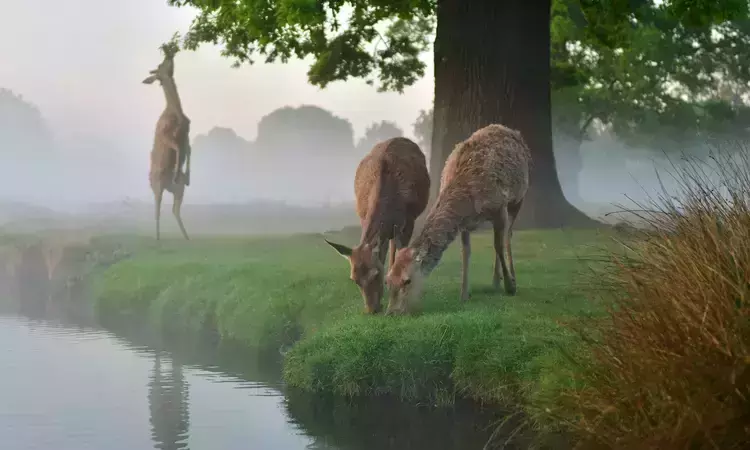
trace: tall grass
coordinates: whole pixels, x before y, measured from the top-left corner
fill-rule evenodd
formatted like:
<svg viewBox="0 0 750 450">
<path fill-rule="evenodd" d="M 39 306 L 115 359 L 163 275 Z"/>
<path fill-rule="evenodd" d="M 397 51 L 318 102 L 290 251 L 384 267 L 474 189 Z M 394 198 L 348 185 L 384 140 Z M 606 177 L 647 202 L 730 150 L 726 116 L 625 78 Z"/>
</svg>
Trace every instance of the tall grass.
<svg viewBox="0 0 750 450">
<path fill-rule="evenodd" d="M 576 354 L 575 382 L 560 395 L 560 410 L 555 412 L 569 424 L 578 436 L 578 448 L 645 449 L 717 449 L 748 448 L 750 444 L 750 158 L 746 148 L 738 145 L 738 151 L 714 150 L 709 161 L 688 160 L 670 174 L 679 182 L 680 190 L 675 196 L 664 194 L 648 202 L 638 214 L 648 227 L 622 243 L 628 249 L 626 255 L 615 255 L 605 280 L 611 288 L 608 293 L 611 304 L 605 319 L 586 320 L 578 325 L 586 347 Z"/>
</svg>

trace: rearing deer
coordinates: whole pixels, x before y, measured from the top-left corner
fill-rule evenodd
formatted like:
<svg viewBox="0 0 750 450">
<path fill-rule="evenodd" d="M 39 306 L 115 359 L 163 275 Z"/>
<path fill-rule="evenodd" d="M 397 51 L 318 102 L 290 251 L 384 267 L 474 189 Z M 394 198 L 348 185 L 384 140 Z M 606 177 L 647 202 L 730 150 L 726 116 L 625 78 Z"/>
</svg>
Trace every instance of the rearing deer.
<svg viewBox="0 0 750 450">
<path fill-rule="evenodd" d="M 351 266 L 351 279 L 359 286 L 368 313 L 380 312 L 384 285 L 384 266 L 388 243 L 390 239 L 390 264 L 392 265 L 396 250 L 408 245 L 412 235 L 416 218 L 425 210 L 429 195 L 430 180 L 426 165 L 426 158 L 417 144 L 407 138 L 397 137 L 378 143 L 360 162 L 355 175 L 355 187 L 356 209 L 361 221 L 362 229 L 360 244 L 352 249 L 326 240 L 328 244 L 349 261 Z"/>
<path fill-rule="evenodd" d="M 167 190 L 173 194 L 173 213 L 185 239 L 189 239 L 180 215 L 181 207 L 183 200 L 185 187 L 190 184 L 190 155 L 191 151 L 189 139 L 190 119 L 184 114 L 173 75 L 175 50 L 163 48 L 164 58 L 157 68 L 150 71 L 150 75 L 143 80 L 143 84 L 151 84 L 155 81 L 159 81 L 163 89 L 167 105 L 156 123 L 154 142 L 151 154 L 151 161 L 149 178 L 155 201 L 156 239 L 160 239 L 160 213 L 163 191 Z M 184 163 L 186 167 L 184 177 L 181 172 L 181 168 Z"/>
</svg>

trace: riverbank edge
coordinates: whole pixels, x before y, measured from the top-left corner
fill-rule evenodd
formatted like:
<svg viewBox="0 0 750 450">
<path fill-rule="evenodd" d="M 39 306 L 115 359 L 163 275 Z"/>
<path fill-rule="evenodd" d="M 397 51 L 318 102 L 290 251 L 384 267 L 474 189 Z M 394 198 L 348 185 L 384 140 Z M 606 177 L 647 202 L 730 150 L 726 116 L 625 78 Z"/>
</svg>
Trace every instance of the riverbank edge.
<svg viewBox="0 0 750 450">
<path fill-rule="evenodd" d="M 353 304 L 331 309 L 331 302 L 314 302 L 309 299 L 325 292 L 331 297 L 358 295 L 343 275 L 343 268 L 324 266 L 324 278 L 315 269 L 304 275 L 290 260 L 261 272 L 247 259 L 218 263 L 203 254 L 185 258 L 181 241 L 167 241 L 157 245 L 146 238 L 131 239 L 115 246 L 124 257 L 95 266 L 84 276 L 91 287 L 92 304 L 98 316 L 147 323 L 160 330 L 229 341 L 252 350 L 283 354 L 283 376 L 288 385 L 311 392 L 343 395 L 348 397 L 390 395 L 408 402 L 447 406 L 459 399 L 468 399 L 483 404 L 519 407 L 527 416 L 539 419 L 559 389 L 570 382 L 562 352 L 548 347 L 574 343 L 573 335 L 560 325 L 552 339 L 508 327 L 486 310 L 434 312 L 413 317 L 364 317 Z M 518 357 L 497 361 L 497 355 L 488 350 L 501 342 L 513 340 L 507 336 L 521 336 L 528 341 L 513 348 L 499 349 L 519 353 Z M 284 237 L 261 245 L 252 238 L 252 255 L 261 255 L 298 238 Z M 92 240 L 93 253 L 109 253 L 117 238 L 103 237 Z M 518 329 L 535 323 L 532 317 L 512 325 Z M 535 425 L 556 428 L 552 421 L 537 421 Z"/>
<path fill-rule="evenodd" d="M 306 299 L 289 299 L 293 295 L 311 296 L 334 287 L 329 280 L 302 275 L 293 268 L 276 267 L 281 273 L 268 280 L 240 265 L 229 264 L 208 269 L 206 263 L 186 262 L 170 266 L 151 260 L 135 251 L 132 258 L 93 273 L 95 306 L 100 314 L 150 321 L 153 326 L 177 333 L 208 334 L 265 352 L 283 353 L 283 376 L 289 385 L 311 392 L 336 394 L 350 397 L 392 395 L 406 401 L 448 406 L 458 399 L 468 399 L 484 404 L 518 407 L 541 426 L 556 428 L 554 421 L 544 419 L 548 406 L 554 404 L 556 392 L 572 383 L 573 376 L 562 350 L 575 351 L 575 335 L 560 324 L 553 337 L 525 335 L 523 330 L 508 330 L 493 316 L 484 311 L 460 313 L 449 312 L 411 317 L 367 317 L 351 309 L 345 315 L 333 310 L 329 321 L 324 314 L 300 320 Z M 511 365 L 495 361 L 488 349 L 507 334 L 538 341 L 512 349 L 520 354 Z M 252 295 L 238 284 L 249 276 L 258 277 L 258 290 L 269 289 L 265 296 Z M 343 268 L 330 268 L 336 278 L 342 278 Z M 285 278 L 286 285 L 273 286 L 273 281 Z M 236 302 L 255 305 L 249 312 Z M 344 284 L 349 295 L 352 291 L 344 278 L 339 284 Z M 275 294 L 287 296 L 283 301 L 275 301 Z M 137 286 L 127 285 L 127 280 L 137 281 Z"/>
</svg>

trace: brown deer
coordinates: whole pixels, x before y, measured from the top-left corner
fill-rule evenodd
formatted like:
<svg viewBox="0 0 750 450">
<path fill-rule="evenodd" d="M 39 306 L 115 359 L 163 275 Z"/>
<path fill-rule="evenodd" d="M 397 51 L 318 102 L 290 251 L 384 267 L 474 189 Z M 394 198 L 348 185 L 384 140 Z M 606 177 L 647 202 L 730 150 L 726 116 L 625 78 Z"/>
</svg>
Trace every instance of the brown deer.
<svg viewBox="0 0 750 450">
<path fill-rule="evenodd" d="M 379 143 L 360 161 L 355 176 L 355 189 L 356 209 L 361 222 L 362 230 L 359 246 L 351 248 L 325 240 L 329 245 L 350 262 L 351 270 L 350 277 L 359 287 L 368 313 L 374 314 L 380 312 L 384 286 L 386 244 L 390 241 L 390 264 L 392 265 L 397 249 L 406 246 L 411 238 L 416 218 L 425 210 L 429 195 L 430 180 L 424 155 L 417 144 L 407 138 L 397 137 Z"/>
<path fill-rule="evenodd" d="M 436 201 L 426 218 L 422 230 L 409 247 L 399 250 L 396 255 L 394 264 L 390 267 L 386 280 L 391 293 L 387 314 L 407 312 L 410 303 L 420 297 L 424 279 L 438 264 L 444 251 L 460 231 L 462 247 L 462 278 L 460 299 L 465 302 L 469 297 L 468 269 L 470 256 L 470 232 L 476 230 L 481 223 L 489 221 L 494 225 L 494 246 L 496 254 L 493 277 L 493 286 L 498 291 L 502 272 L 506 294 L 512 295 L 516 294 L 516 279 L 511 248 L 512 228 L 529 186 L 529 174 L 532 163 L 530 152 L 520 132 L 497 124 L 492 124 L 474 132 L 468 139 L 458 144 L 450 155 L 442 172 L 440 192 Z M 508 262 L 505 258 L 504 248 L 508 248 Z"/>
<path fill-rule="evenodd" d="M 174 71 L 174 56 L 176 51 L 163 47 L 164 58 L 157 68 L 150 71 L 150 75 L 143 80 L 143 84 L 151 84 L 155 81 L 159 81 L 164 92 L 167 105 L 156 123 L 154 142 L 151 154 L 151 162 L 149 178 L 155 201 L 156 239 L 160 240 L 160 214 L 162 198 L 164 190 L 173 193 L 173 212 L 185 240 L 189 238 L 182 221 L 180 212 L 184 196 L 185 187 L 190 185 L 190 155 L 191 151 L 189 139 L 190 127 L 190 119 L 184 114 L 173 75 Z M 185 163 L 185 175 L 180 172 Z"/>
</svg>

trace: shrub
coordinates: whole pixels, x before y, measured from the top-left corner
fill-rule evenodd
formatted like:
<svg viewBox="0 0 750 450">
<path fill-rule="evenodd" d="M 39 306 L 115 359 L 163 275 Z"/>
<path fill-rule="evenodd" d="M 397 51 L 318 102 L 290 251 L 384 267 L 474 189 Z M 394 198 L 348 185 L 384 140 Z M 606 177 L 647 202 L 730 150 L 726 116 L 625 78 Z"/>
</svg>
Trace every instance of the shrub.
<svg viewBox="0 0 750 450">
<path fill-rule="evenodd" d="M 576 352 L 575 383 L 562 393 L 559 414 L 577 435 L 579 448 L 656 449 L 748 448 L 750 444 L 750 167 L 750 158 L 743 147 L 740 152 L 715 151 L 708 163 L 692 160 L 674 172 L 681 188 L 677 198 L 664 195 L 649 203 L 649 211 L 640 215 L 650 227 L 622 242 L 628 253 L 614 256 L 608 275 L 610 308 L 604 319 L 588 320 L 577 325 L 587 351 Z"/>
</svg>

